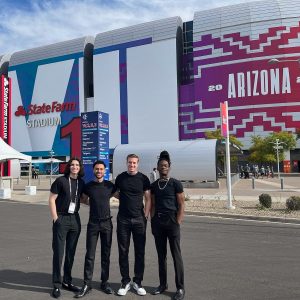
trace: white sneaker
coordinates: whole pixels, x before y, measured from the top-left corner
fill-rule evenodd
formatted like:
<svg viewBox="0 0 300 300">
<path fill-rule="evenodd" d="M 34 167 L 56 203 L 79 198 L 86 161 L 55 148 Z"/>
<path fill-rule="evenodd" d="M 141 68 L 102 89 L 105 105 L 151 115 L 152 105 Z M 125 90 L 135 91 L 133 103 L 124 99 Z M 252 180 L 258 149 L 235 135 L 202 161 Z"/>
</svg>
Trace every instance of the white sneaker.
<svg viewBox="0 0 300 300">
<path fill-rule="evenodd" d="M 133 282 L 133 286 L 132 284 L 134 290 L 135 290 L 138 295 L 142 296 L 146 295 L 146 291 L 145 290 L 142 286 L 143 285 L 136 284 L 138 283 Z"/>
<path fill-rule="evenodd" d="M 121 286 L 117 292 L 118 295 L 121 296 L 125 296 L 129 290 L 130 290 L 131 286 L 130 282 L 126 284 L 126 285 L 122 283 Z"/>
</svg>

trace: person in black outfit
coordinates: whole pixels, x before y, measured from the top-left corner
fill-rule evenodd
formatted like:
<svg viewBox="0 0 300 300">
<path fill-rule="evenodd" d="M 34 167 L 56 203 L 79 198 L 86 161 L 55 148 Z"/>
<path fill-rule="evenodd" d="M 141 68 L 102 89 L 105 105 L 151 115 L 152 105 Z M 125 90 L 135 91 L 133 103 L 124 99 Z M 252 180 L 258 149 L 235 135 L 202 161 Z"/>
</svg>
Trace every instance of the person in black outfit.
<svg viewBox="0 0 300 300">
<path fill-rule="evenodd" d="M 106 165 L 103 161 L 99 160 L 93 163 L 93 171 L 96 179 L 86 184 L 82 198 L 82 201 L 90 205 L 89 221 L 87 226 L 86 247 L 86 251 L 84 269 L 84 284 L 79 293 L 74 298 L 78 298 L 84 297 L 92 289 L 91 284 L 93 274 L 96 248 L 99 236 L 100 234 L 101 250 L 101 289 L 107 294 L 113 294 L 114 292 L 108 283 L 110 260 L 110 256 L 112 241 L 112 233 L 113 227 L 111 219 L 110 204 L 110 199 L 116 190 L 115 185 L 109 181 L 104 180 Z"/>
<path fill-rule="evenodd" d="M 172 254 L 175 271 L 175 281 L 177 290 L 173 298 L 175 300 L 180 300 L 184 299 L 185 292 L 184 287 L 184 271 L 180 245 L 180 225 L 183 219 L 184 213 L 184 198 L 183 187 L 180 181 L 173 178 L 168 177 L 169 170 L 171 164 L 169 155 L 167 151 L 163 151 L 160 155 L 157 166 L 160 178 L 151 185 L 151 190 L 152 216 L 151 222 L 152 232 L 154 236 L 158 257 L 160 285 L 153 290 L 152 294 L 155 295 L 163 293 L 168 288 L 167 281 L 167 240 L 169 240 L 170 249 Z"/>
<path fill-rule="evenodd" d="M 80 178 L 85 175 L 81 161 L 77 158 L 71 158 L 67 164 L 64 173 L 64 175 L 56 179 L 51 186 L 49 200 L 49 204 L 51 215 L 53 222 L 53 238 L 52 242 L 53 256 L 53 275 L 52 273 L 53 289 L 51 295 L 55 298 L 61 297 L 60 286 L 65 289 L 75 292 L 80 290 L 72 284 L 72 278 L 71 273 L 77 244 L 81 229 L 80 217 L 78 213 L 80 206 L 80 198 L 84 188 L 84 181 Z M 61 279 L 61 267 L 65 249 L 66 251 L 65 256 L 63 282 Z"/>
<path fill-rule="evenodd" d="M 124 296 L 131 287 L 131 279 L 129 275 L 129 266 L 128 257 L 131 233 L 132 234 L 135 254 L 134 275 L 132 287 L 138 295 L 144 295 L 147 293 L 141 284 L 143 279 L 145 263 L 146 223 L 147 225 L 147 219 L 150 213 L 151 204 L 150 189 L 150 183 L 148 177 L 138 171 L 139 156 L 130 153 L 127 157 L 127 172 L 124 172 L 118 175 L 116 179 L 115 184 L 119 192 L 119 210 L 117 218 L 117 235 L 119 254 L 119 260 L 120 272 L 122 277 L 121 286 L 117 293 L 119 296 Z M 143 196 L 145 196 L 145 208 L 143 202 Z"/>
</svg>

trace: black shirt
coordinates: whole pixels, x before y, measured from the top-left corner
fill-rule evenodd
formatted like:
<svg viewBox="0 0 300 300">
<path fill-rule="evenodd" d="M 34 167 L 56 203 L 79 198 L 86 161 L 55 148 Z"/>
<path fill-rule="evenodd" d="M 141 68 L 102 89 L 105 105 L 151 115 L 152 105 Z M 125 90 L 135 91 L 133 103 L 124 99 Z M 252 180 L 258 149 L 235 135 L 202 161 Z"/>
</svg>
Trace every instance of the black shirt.
<svg viewBox="0 0 300 300">
<path fill-rule="evenodd" d="M 147 176 L 139 172 L 134 175 L 131 175 L 126 172 L 122 172 L 124 173 L 119 174 L 116 179 L 115 184 L 117 188 L 120 192 L 119 199 L 120 204 L 119 205 L 119 214 L 126 217 L 138 217 L 144 214 L 143 210 L 144 206 L 143 201 L 143 196 L 145 191 L 150 189 L 150 182 Z"/>
<path fill-rule="evenodd" d="M 176 196 L 176 194 L 184 192 L 183 191 L 183 187 L 181 183 L 181 182 L 176 179 L 172 178 L 170 178 L 168 182 L 156 180 L 151 186 L 151 192 L 155 197 L 155 211 L 158 212 L 173 212 L 171 211 L 177 212 L 178 208 L 178 204 Z"/>
<path fill-rule="evenodd" d="M 81 178 L 75 179 L 74 179 L 70 177 L 71 187 L 71 195 L 70 193 L 70 189 L 69 176 L 61 176 L 55 180 L 51 186 L 51 190 L 50 188 L 51 193 L 56 194 L 58 195 L 55 202 L 56 202 L 56 207 L 57 213 L 68 213 L 69 206 L 71 201 L 75 203 L 75 197 L 77 186 L 77 181 L 78 183 L 78 187 L 76 203 L 75 212 L 78 212 L 80 208 L 80 197 L 83 191 L 84 187 L 84 182 Z"/>
<path fill-rule="evenodd" d="M 105 180 L 102 182 L 91 181 L 87 183 L 84 189 L 84 193 L 89 197 L 90 209 L 90 218 L 107 219 L 111 217 L 110 210 L 110 197 L 115 193 L 116 189 L 115 185 L 109 181 Z"/>
</svg>

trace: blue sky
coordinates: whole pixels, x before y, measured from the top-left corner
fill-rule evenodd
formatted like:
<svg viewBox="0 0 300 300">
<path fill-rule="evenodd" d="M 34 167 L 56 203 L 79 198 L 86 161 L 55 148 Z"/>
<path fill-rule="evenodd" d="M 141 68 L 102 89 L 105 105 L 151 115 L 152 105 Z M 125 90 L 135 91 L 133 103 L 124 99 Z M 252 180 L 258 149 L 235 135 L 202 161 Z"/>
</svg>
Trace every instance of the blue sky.
<svg viewBox="0 0 300 300">
<path fill-rule="evenodd" d="M 250 2 L 250 0 L 97 0 L 46 0 L 42 1 L 34 0 L 0 0 L 0 55 L 11 53 L 15 51 L 28 49 L 53 43 L 89 35 L 95 36 L 98 33 L 158 19 L 175 16 L 179 16 L 185 21 L 193 20 L 193 13 L 196 11 L 245 2 Z"/>
</svg>

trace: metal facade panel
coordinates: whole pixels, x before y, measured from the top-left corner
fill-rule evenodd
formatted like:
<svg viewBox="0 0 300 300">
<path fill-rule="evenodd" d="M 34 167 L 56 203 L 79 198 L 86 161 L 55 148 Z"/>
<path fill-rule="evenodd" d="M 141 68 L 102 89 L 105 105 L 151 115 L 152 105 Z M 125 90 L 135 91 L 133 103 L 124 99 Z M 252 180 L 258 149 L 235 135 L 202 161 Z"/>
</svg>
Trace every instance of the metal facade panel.
<svg viewBox="0 0 300 300">
<path fill-rule="evenodd" d="M 176 62 L 177 57 L 176 46 L 176 39 L 169 39 L 138 47 L 133 47 L 127 50 L 127 84 L 128 121 L 128 139 L 129 143 L 138 143 L 148 141 L 178 141 L 179 137 L 178 132 L 178 94 Z M 154 117 L 157 120 L 165 120 L 161 122 L 154 121 Z M 167 111 L 168 117 L 166 118 L 166 113 Z"/>
<path fill-rule="evenodd" d="M 72 54 L 83 52 L 86 44 L 89 43 L 93 43 L 94 39 L 92 36 L 87 36 L 85 37 L 79 38 L 67 41 L 57 43 L 44 46 L 16 52 L 12 54 L 10 61 L 10 66 L 13 66 L 30 62 L 46 59 Z"/>
<path fill-rule="evenodd" d="M 252 23 L 266 21 L 277 20 L 280 22 L 281 19 L 287 18 L 300 17 L 300 1 L 296 0 L 286 1 L 288 0 L 268 0 L 266 1 L 258 1 L 222 7 L 203 11 L 195 12 L 194 17 L 194 33 L 209 31 L 219 28 L 223 28 L 233 26 L 238 26 L 247 23 Z"/>
<path fill-rule="evenodd" d="M 149 38 L 151 37 L 153 41 L 157 41 L 176 37 L 178 27 L 182 27 L 182 21 L 180 17 L 173 17 L 160 20 L 145 23 L 131 26 L 102 33 L 100 33 L 96 36 L 95 43 L 95 49 L 115 45 L 145 38 Z"/>
<path fill-rule="evenodd" d="M 139 171 L 148 176 L 153 169 L 157 164 L 158 156 L 161 151 L 165 150 L 169 152 L 172 165 L 170 172 L 170 176 L 183 181 L 193 180 L 194 181 L 213 181 L 217 180 L 216 175 L 216 140 L 213 139 L 209 140 L 179 141 L 171 141 L 144 143 L 135 143 L 124 145 L 119 145 L 115 148 L 113 156 L 113 179 L 126 168 L 126 158 L 129 153 L 135 153 L 140 157 L 139 166 Z"/>
<path fill-rule="evenodd" d="M 8 66 L 11 55 L 12 54 L 4 54 L 6 55 L 1 55 L 0 58 L 0 75 L 4 74 L 7 75 L 8 70 Z"/>
</svg>

